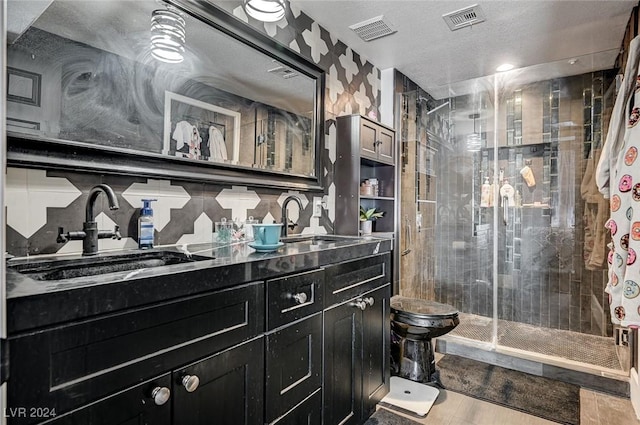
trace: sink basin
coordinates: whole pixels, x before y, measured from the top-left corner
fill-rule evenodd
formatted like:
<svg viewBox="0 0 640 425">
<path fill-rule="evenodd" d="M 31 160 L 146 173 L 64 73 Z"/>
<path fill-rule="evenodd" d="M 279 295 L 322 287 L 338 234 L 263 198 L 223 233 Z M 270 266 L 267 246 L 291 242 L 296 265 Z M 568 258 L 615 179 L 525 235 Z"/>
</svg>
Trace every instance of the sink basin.
<svg viewBox="0 0 640 425">
<path fill-rule="evenodd" d="M 321 244 L 330 243 L 353 240 L 354 237 L 345 236 L 329 235 L 303 235 L 299 236 L 291 236 L 281 239 L 281 242 L 288 243 L 304 243 L 313 245 L 317 245 Z"/>
<path fill-rule="evenodd" d="M 46 259 L 26 262 L 21 264 L 8 264 L 8 268 L 38 281 L 48 281 L 100 275 L 110 273 L 148 268 L 213 259 L 213 257 L 209 257 L 193 255 L 189 256 L 181 252 L 167 251 L 147 251 L 128 254 L 85 257 L 74 259 Z"/>
</svg>

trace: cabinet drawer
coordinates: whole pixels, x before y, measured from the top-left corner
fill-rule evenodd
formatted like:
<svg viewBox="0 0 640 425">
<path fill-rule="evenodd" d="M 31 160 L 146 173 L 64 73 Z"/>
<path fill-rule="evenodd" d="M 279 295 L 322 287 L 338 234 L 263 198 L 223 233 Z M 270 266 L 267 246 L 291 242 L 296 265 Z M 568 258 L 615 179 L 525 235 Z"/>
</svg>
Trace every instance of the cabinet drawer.
<svg viewBox="0 0 640 425">
<path fill-rule="evenodd" d="M 390 254 L 372 256 L 361 259 L 346 262 L 326 267 L 325 285 L 324 283 L 325 306 L 330 306 L 350 299 L 385 284 L 390 282 Z"/>
<path fill-rule="evenodd" d="M 86 407 L 44 423 L 54 425 L 131 425 L 136 424 L 171 425 L 171 396 L 161 405 L 156 404 L 152 396 L 155 389 L 171 390 L 171 378 L 169 373 L 160 377 L 136 386 L 101 400 Z M 10 424 L 15 422 L 9 420 Z"/>
<path fill-rule="evenodd" d="M 8 382 L 8 406 L 55 407 L 60 414 L 124 388 L 134 382 L 149 379 L 160 371 L 169 370 L 197 358 L 206 356 L 256 336 L 264 331 L 263 283 L 256 283 L 181 299 L 134 310 L 106 316 L 62 327 L 10 338 L 11 355 L 10 364 L 11 377 Z"/>
<path fill-rule="evenodd" d="M 304 317 L 322 310 L 323 306 L 322 288 L 325 274 L 323 269 L 297 274 L 267 281 L 267 329 L 271 330 Z"/>
<path fill-rule="evenodd" d="M 309 397 L 285 415 L 274 422 L 270 425 L 321 425 L 322 421 L 322 393 L 319 388 L 314 394 Z"/>
<path fill-rule="evenodd" d="M 308 318 L 267 335 L 266 356 L 266 422 L 272 422 L 294 407 L 322 386 L 322 314 L 319 313 Z"/>
</svg>

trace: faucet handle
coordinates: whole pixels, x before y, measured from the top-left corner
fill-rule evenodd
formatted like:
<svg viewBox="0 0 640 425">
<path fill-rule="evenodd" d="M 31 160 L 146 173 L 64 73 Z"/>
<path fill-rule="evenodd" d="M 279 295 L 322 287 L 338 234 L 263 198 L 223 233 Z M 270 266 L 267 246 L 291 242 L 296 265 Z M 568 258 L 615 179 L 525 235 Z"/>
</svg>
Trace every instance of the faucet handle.
<svg viewBox="0 0 640 425">
<path fill-rule="evenodd" d="M 62 227 L 58 227 L 58 235 L 56 241 L 58 243 L 64 243 L 68 242 L 68 234 L 65 234 L 64 232 L 64 228 Z"/>
<path fill-rule="evenodd" d="M 120 226 L 118 225 L 114 225 L 114 232 L 112 238 L 113 239 L 121 240 L 121 237 L 122 239 L 119 229 L 120 231 Z"/>
</svg>

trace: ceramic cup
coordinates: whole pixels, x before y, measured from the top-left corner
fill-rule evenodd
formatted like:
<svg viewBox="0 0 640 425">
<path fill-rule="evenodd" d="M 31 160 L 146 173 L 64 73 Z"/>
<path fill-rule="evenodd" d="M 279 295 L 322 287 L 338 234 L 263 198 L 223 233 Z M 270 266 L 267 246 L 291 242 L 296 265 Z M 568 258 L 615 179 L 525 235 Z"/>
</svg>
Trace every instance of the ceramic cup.
<svg viewBox="0 0 640 425">
<path fill-rule="evenodd" d="M 261 224 L 254 224 L 253 227 L 254 245 L 277 245 L 280 240 L 281 229 L 282 225 L 281 223 L 273 224 Z"/>
</svg>

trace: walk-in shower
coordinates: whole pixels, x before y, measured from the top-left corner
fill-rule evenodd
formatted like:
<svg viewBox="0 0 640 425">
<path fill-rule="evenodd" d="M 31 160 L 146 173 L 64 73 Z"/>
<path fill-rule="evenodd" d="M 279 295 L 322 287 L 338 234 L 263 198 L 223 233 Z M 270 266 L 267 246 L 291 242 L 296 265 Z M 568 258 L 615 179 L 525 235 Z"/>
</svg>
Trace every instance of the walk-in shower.
<svg viewBox="0 0 640 425">
<path fill-rule="evenodd" d="M 604 71 L 541 81 L 523 77 L 526 70 L 475 81 L 473 91 L 438 101 L 405 80 L 403 93 L 398 97 L 399 139 L 403 151 L 401 217 L 401 256 L 400 294 L 454 305 L 460 312 L 460 325 L 444 339 L 447 345 L 510 355 L 516 358 L 623 379 L 629 372 L 629 351 L 624 342 L 616 346 L 605 294 L 607 235 L 603 227 L 608 205 L 594 187 L 593 174 L 615 97 L 614 72 Z M 470 150 L 469 137 L 475 141 Z"/>
</svg>

